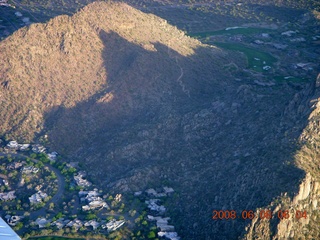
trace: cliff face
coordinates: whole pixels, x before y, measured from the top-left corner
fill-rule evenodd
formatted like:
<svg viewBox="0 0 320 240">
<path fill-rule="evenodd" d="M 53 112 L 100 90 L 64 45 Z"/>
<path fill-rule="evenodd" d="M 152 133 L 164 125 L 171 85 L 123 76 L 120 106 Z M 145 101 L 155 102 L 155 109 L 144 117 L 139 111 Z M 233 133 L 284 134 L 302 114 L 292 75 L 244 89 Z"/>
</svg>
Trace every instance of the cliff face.
<svg viewBox="0 0 320 240">
<path fill-rule="evenodd" d="M 293 198 L 289 198 L 286 194 L 284 194 L 265 208 L 272 209 L 273 219 L 269 220 L 262 220 L 256 217 L 247 228 L 247 233 L 245 239 L 254 239 L 252 238 L 264 239 L 320 239 L 320 233 L 319 219 L 320 215 L 319 209 L 320 193 L 320 171 L 319 148 L 320 140 L 319 136 L 320 128 L 320 104 L 319 100 L 320 92 L 319 86 L 320 78 L 319 74 L 315 84 L 312 88 L 312 94 L 304 95 L 309 101 L 305 101 L 303 97 L 299 97 L 295 98 L 295 103 L 299 102 L 298 111 L 302 111 L 302 109 L 307 109 L 311 107 L 312 111 L 309 116 L 308 120 L 308 124 L 302 133 L 299 139 L 301 147 L 295 154 L 295 164 L 305 171 L 305 176 L 300 185 L 298 191 Z M 278 212 L 288 210 L 290 217 L 281 219 L 278 218 Z M 261 209 L 257 209 L 256 214 L 258 216 Z"/>
</svg>

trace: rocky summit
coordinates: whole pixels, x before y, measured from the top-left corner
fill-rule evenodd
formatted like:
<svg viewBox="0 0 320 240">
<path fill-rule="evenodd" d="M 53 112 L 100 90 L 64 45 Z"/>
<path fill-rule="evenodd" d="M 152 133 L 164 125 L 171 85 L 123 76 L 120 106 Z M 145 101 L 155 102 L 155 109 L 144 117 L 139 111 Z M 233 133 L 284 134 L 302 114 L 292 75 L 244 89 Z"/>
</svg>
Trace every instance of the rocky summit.
<svg viewBox="0 0 320 240">
<path fill-rule="evenodd" d="M 166 208 L 181 239 L 236 239 L 240 237 L 250 239 L 284 239 L 293 238 L 318 239 L 320 231 L 317 216 L 319 196 L 318 125 L 318 82 L 314 80 L 297 85 L 274 81 L 246 68 L 248 63 L 244 54 L 228 50 L 217 44 L 207 45 L 189 36 L 165 20 L 150 13 L 144 13 L 124 3 L 95 2 L 86 6 L 72 16 L 63 15 L 56 17 L 45 23 L 37 23 L 20 29 L 0 42 L 1 59 L 0 64 L 0 135 L 9 140 L 36 142 L 40 139 L 70 162 L 79 162 L 88 173 L 88 178 L 102 188 L 127 194 L 153 187 L 172 186 L 176 193 L 167 200 Z M 275 216 L 283 208 L 298 210 L 308 209 L 308 219 L 298 220 L 273 218 L 268 220 L 258 219 L 261 209 L 270 208 Z M 235 210 L 240 217 L 243 210 L 255 212 L 255 219 L 213 220 L 213 210 Z"/>
</svg>

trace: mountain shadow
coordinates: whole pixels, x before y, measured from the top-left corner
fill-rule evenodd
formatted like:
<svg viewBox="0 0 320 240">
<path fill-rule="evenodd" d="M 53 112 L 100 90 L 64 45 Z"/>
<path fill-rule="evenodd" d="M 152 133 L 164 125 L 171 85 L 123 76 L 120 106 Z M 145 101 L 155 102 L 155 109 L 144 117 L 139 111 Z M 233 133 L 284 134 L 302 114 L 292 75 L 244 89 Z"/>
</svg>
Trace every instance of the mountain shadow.
<svg viewBox="0 0 320 240">
<path fill-rule="evenodd" d="M 152 187 L 172 186 L 176 192 L 175 196 L 169 200 L 168 214 L 182 239 L 235 239 L 242 235 L 249 220 L 238 219 L 226 221 L 212 219 L 212 210 L 236 210 L 239 217 L 242 210 L 251 210 L 268 205 L 271 201 L 285 193 L 292 197 L 297 192 L 299 184 L 305 173 L 294 165 L 294 155 L 299 148 L 297 140 L 307 121 L 310 108 L 307 103 L 314 85 L 307 85 L 299 92 L 286 84 L 266 88 L 253 83 L 252 79 L 245 77 L 240 81 L 235 81 L 234 74 L 241 76 L 241 69 L 237 72 L 229 72 L 225 67 L 231 62 L 235 62 L 241 66 L 241 59 L 238 55 L 231 56 L 218 49 L 202 46 L 195 48 L 193 54 L 184 55 L 159 42 L 152 42 L 144 46 L 125 39 L 116 32 L 99 29 L 99 36 L 104 45 L 102 56 L 107 77 L 105 87 L 85 101 L 80 102 L 73 107 L 49 111 L 45 118 L 45 127 L 53 148 L 69 157 L 70 161 L 78 161 L 82 163 L 89 174 L 90 179 L 106 189 L 116 192 L 132 192 Z"/>
</svg>

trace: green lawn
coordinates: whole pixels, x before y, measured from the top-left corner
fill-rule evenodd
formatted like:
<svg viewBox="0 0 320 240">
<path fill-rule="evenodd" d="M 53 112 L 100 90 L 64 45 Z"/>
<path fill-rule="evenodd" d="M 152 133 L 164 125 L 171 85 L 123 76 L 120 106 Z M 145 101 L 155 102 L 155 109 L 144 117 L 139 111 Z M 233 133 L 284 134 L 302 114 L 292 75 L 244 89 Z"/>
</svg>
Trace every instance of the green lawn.
<svg viewBox="0 0 320 240">
<path fill-rule="evenodd" d="M 310 79 L 300 77 L 284 76 L 275 76 L 274 79 L 275 80 L 278 82 L 293 82 L 297 83 L 308 82 L 309 80 Z"/>
<path fill-rule="evenodd" d="M 237 29 L 224 30 L 226 29 L 215 31 L 209 31 L 205 32 L 193 33 L 188 34 L 189 36 L 199 38 L 205 38 L 211 36 L 217 35 L 232 34 L 230 35 L 241 34 L 248 35 L 250 34 L 265 33 L 272 31 L 272 29 L 258 28 L 235 28 Z"/>
<path fill-rule="evenodd" d="M 215 42 L 211 44 L 213 44 L 221 48 L 227 49 L 229 50 L 238 51 L 244 53 L 247 58 L 248 62 L 248 68 L 252 69 L 256 71 L 262 72 L 268 70 L 264 70 L 263 67 L 268 66 L 272 67 L 275 62 L 276 64 L 277 60 L 277 59 L 270 54 L 256 49 L 245 46 L 241 44 L 231 43 L 221 43 Z"/>
</svg>

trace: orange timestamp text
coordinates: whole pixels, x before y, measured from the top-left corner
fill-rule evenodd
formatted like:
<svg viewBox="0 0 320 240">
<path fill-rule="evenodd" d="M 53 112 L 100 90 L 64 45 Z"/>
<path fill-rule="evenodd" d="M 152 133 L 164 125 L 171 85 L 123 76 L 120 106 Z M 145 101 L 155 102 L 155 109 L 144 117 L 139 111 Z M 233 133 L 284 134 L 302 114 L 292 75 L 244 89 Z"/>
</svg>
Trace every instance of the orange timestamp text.
<svg viewBox="0 0 320 240">
<path fill-rule="evenodd" d="M 276 218 L 283 220 L 281 219 L 297 218 L 295 219 L 307 218 L 307 213 L 306 211 L 298 210 L 293 211 L 285 210 L 280 210 L 278 211 L 273 215 L 271 210 L 268 209 L 262 210 L 255 212 L 252 210 L 244 210 L 240 212 L 242 213 L 238 213 L 234 210 L 213 210 L 212 220 L 225 220 L 244 219 L 244 220 L 248 219 L 250 220 L 256 217 L 260 218 L 261 219 L 271 219 L 274 217 L 278 217 Z"/>
</svg>

